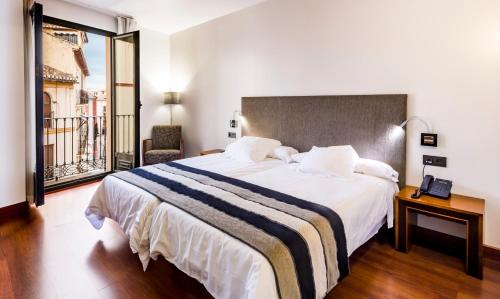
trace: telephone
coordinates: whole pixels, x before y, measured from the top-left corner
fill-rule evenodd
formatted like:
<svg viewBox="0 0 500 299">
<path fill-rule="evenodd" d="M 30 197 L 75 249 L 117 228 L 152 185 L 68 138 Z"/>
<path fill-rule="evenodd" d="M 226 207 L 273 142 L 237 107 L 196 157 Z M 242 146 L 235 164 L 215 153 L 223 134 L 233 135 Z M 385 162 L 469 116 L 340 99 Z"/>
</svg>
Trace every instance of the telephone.
<svg viewBox="0 0 500 299">
<path fill-rule="evenodd" d="M 452 186 L 452 181 L 436 178 L 436 179 L 431 175 L 425 175 L 425 176 L 419 189 L 416 189 L 414 194 L 412 194 L 412 198 L 420 198 L 422 194 L 426 194 L 432 196 L 445 199 L 449 198 Z"/>
</svg>

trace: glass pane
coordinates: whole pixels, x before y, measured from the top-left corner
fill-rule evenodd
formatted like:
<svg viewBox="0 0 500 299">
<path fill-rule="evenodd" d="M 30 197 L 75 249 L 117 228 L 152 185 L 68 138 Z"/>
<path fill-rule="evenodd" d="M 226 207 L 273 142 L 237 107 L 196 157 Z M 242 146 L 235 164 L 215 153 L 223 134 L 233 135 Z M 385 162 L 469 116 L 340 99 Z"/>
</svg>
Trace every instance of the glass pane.
<svg viewBox="0 0 500 299">
<path fill-rule="evenodd" d="M 129 169 L 135 167 L 134 163 L 135 151 L 135 109 L 136 101 L 135 96 L 136 92 L 135 77 L 134 79 L 135 69 L 134 35 L 130 34 L 125 36 L 114 38 L 115 76 L 115 146 L 115 170 Z"/>
</svg>

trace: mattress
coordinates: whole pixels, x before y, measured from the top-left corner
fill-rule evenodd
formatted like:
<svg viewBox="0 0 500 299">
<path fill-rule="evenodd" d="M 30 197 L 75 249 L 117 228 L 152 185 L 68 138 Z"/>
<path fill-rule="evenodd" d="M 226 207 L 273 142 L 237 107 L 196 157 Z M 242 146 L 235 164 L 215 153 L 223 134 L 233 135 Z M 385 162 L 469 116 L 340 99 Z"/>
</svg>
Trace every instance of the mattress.
<svg viewBox="0 0 500 299">
<path fill-rule="evenodd" d="M 181 270 L 204 284 L 208 291 L 217 298 L 278 298 L 273 270 L 269 263 L 260 253 L 238 240 L 224 233 L 171 205 L 163 203 L 147 192 L 113 177 L 107 177 L 101 184 L 92 199 L 86 212 L 88 218 L 96 228 L 101 228 L 105 216 L 117 221 L 129 238 L 132 251 L 138 253 L 145 270 L 150 258 L 156 259 L 161 255 Z M 350 179 L 346 179 L 301 173 L 295 167 L 274 159 L 268 159 L 262 162 L 249 164 L 227 159 L 220 154 L 216 154 L 177 161 L 179 163 L 232 177 L 326 206 L 336 211 L 343 221 L 349 255 L 374 235 L 384 223 L 392 224 L 392 198 L 398 187 L 395 183 L 378 178 L 359 174 Z M 323 297 L 327 291 L 325 287 L 322 292 L 318 292 L 318 297 Z"/>
</svg>

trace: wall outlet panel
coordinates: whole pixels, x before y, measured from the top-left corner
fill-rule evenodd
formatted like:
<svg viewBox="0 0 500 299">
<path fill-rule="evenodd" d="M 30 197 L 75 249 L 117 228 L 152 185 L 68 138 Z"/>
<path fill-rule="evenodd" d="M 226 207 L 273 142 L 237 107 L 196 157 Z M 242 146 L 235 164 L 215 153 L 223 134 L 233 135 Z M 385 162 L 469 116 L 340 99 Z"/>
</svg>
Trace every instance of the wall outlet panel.
<svg viewBox="0 0 500 299">
<path fill-rule="evenodd" d="M 427 155 L 423 155 L 423 165 L 435 166 L 440 167 L 447 167 L 447 158 L 445 157 L 435 156 Z"/>
<path fill-rule="evenodd" d="M 228 132 L 228 137 L 231 138 L 236 138 L 236 133 L 234 132 Z"/>
</svg>

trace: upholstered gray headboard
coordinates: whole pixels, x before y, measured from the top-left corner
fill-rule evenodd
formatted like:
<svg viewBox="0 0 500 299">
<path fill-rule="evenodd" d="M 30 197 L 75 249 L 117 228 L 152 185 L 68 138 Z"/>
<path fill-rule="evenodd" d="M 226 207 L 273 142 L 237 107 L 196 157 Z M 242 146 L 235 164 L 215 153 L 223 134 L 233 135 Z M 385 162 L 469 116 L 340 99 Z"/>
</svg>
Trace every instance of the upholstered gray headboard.
<svg viewBox="0 0 500 299">
<path fill-rule="evenodd" d="M 289 145 L 301 151 L 308 151 L 312 146 L 352 145 L 361 157 L 375 159 L 389 163 L 400 175 L 400 186 L 404 186 L 405 182 L 406 162 L 406 140 L 404 134 L 394 134 L 395 128 L 407 118 L 407 95 L 358 95 L 324 96 L 261 97 L 242 97 L 242 132 L 243 136 L 257 136 L 278 139 L 285 145 Z"/>
</svg>

